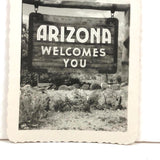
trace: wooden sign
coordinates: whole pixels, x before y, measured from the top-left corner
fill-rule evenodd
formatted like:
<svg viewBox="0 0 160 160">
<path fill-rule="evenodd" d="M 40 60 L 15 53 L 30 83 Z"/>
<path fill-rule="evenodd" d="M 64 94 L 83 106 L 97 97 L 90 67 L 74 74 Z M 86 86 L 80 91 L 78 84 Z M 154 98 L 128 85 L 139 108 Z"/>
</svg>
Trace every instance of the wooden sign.
<svg viewBox="0 0 160 160">
<path fill-rule="evenodd" d="M 29 60 L 31 69 L 38 70 L 48 70 L 53 71 L 60 70 L 83 69 L 81 70 L 89 69 L 93 69 L 97 70 L 101 73 L 115 73 L 117 69 L 117 63 L 118 41 L 118 20 L 115 18 L 92 18 L 76 17 L 58 16 L 44 15 L 36 13 L 30 13 L 29 32 Z"/>
</svg>

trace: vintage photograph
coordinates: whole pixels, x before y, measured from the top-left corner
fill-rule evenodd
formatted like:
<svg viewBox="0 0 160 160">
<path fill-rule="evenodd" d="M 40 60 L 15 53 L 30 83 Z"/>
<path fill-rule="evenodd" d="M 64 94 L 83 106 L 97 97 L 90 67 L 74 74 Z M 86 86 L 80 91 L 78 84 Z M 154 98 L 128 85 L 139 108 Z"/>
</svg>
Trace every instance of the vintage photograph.
<svg viewBox="0 0 160 160">
<path fill-rule="evenodd" d="M 57 141 L 67 142 L 71 141 L 78 142 L 109 142 L 113 143 L 126 144 L 134 142 L 138 136 L 138 115 L 139 93 L 139 78 L 140 56 L 139 52 L 140 38 L 140 24 L 139 17 L 140 9 L 138 1 L 126 0 L 111 0 L 107 1 L 103 0 L 89 0 L 85 1 L 77 0 L 16 0 L 18 3 L 11 3 L 10 42 L 10 60 L 8 112 L 8 131 L 9 139 L 14 142 Z"/>
<path fill-rule="evenodd" d="M 105 6 L 109 9 L 103 10 L 75 9 L 65 9 L 53 8 L 46 6 L 37 6 L 31 1 L 24 0 L 22 4 L 22 22 L 21 67 L 21 88 L 19 116 L 19 130 L 26 130 L 82 130 L 108 131 L 123 132 L 127 132 L 128 84 L 129 52 L 130 4 L 109 4 Z M 75 1 L 72 5 L 78 6 L 79 3 Z M 89 3 L 94 4 L 91 0 Z"/>
</svg>

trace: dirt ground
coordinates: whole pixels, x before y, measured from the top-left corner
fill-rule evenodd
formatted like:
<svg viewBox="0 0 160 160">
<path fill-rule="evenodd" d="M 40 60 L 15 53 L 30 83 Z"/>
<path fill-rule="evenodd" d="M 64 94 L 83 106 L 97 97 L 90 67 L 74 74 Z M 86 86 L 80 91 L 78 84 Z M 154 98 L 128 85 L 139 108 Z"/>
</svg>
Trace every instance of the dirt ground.
<svg viewBox="0 0 160 160">
<path fill-rule="evenodd" d="M 56 112 L 50 113 L 48 114 L 50 114 L 48 118 L 45 121 L 45 122 L 41 128 L 42 129 L 47 130 L 45 129 L 60 130 L 87 130 L 106 131 L 115 131 L 125 132 L 127 129 L 127 111 L 125 110 L 120 110 L 114 111 L 105 109 L 107 110 L 103 111 L 99 110 L 94 110 L 90 113 L 80 112 L 68 112 L 60 113 L 62 112 L 54 113 Z"/>
</svg>

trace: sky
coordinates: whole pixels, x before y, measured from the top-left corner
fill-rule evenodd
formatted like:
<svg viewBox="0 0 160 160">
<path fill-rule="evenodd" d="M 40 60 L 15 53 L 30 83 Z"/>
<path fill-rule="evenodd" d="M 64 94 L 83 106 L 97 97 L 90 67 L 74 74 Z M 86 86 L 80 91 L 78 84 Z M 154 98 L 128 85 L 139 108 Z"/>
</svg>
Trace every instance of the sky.
<svg viewBox="0 0 160 160">
<path fill-rule="evenodd" d="M 91 10 L 83 9 L 70 9 L 62 8 L 44 7 L 39 7 L 38 12 L 38 13 L 52 15 L 68 16 L 79 17 L 89 17 L 102 18 L 106 18 L 111 17 L 111 15 L 110 11 Z M 124 15 L 124 13 L 122 12 L 115 12 L 115 17 L 119 19 L 119 40 L 123 40 L 124 38 L 124 34 L 126 30 Z M 27 24 L 27 28 L 28 27 L 29 19 L 29 14 L 33 12 L 34 12 L 34 7 L 33 5 L 23 4 L 23 23 Z M 102 0 L 98 0 L 99 1 L 104 1 Z M 96 0 L 94 0 L 94 1 L 98 1 Z"/>
</svg>

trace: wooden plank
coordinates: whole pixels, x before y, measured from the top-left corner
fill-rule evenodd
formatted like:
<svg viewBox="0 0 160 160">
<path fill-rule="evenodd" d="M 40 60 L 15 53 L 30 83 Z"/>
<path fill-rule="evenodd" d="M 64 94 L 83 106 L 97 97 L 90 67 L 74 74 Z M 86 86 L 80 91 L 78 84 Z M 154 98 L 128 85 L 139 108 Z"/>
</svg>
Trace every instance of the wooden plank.
<svg viewBox="0 0 160 160">
<path fill-rule="evenodd" d="M 35 21 L 39 22 L 43 21 L 41 22 L 47 22 L 45 23 L 50 22 L 48 23 L 54 22 L 56 25 L 56 23 L 65 25 L 67 23 L 73 24 L 74 26 L 79 25 L 79 26 L 84 25 L 87 27 L 92 27 L 92 25 L 95 25 L 105 27 L 107 22 L 105 21 L 110 18 L 104 18 L 88 17 L 74 17 L 74 18 L 70 16 L 64 16 L 54 15 L 50 15 L 42 14 L 44 15 L 38 14 L 40 15 L 36 15 L 39 16 L 37 20 L 37 16 L 33 17 L 34 22 Z M 96 20 L 96 24 L 95 22 Z M 111 23 L 110 25 L 112 25 Z"/>
<path fill-rule="evenodd" d="M 63 63 L 56 63 L 48 62 L 50 63 L 40 62 L 33 62 L 33 66 L 34 65 L 36 69 L 48 69 L 46 70 L 51 69 L 58 69 L 56 68 L 67 69 L 69 68 L 74 69 L 80 69 L 84 70 L 83 69 L 85 70 L 87 68 L 88 69 L 95 69 L 97 70 L 102 68 L 103 69 L 107 71 L 109 66 L 111 69 L 113 66 L 113 64 L 105 64 L 107 63 L 103 64 L 105 63 L 97 64 L 93 64 L 89 63 L 91 64 L 88 63 L 86 68 L 83 68 L 82 68 L 78 66 L 74 68 L 72 67 L 71 66 L 69 63 L 67 68 L 65 68 Z M 40 67 L 41 66 L 43 67 Z"/>
<path fill-rule="evenodd" d="M 109 55 L 104 58 L 102 57 L 103 58 L 99 58 L 83 57 L 78 57 L 78 59 L 75 57 L 63 57 L 63 58 L 59 56 L 58 57 L 56 56 L 47 56 L 49 57 L 44 56 L 40 58 L 38 57 L 39 58 L 34 58 L 33 61 L 35 62 L 39 62 L 37 61 L 42 62 L 48 61 L 46 62 L 49 63 L 51 62 L 54 63 L 54 62 L 59 63 L 59 62 L 62 63 L 63 61 L 63 59 L 67 59 L 71 60 L 76 59 L 79 61 L 80 59 L 85 60 L 83 59 L 87 60 L 87 63 L 91 64 L 89 63 L 102 64 L 100 63 L 105 64 L 109 64 L 110 62 L 110 64 L 114 63 L 114 59 L 113 56 L 110 55 L 109 57 Z"/>
<path fill-rule="evenodd" d="M 87 62 L 87 64 L 103 64 L 103 65 L 107 64 L 111 64 L 111 62 L 114 63 L 114 61 L 113 57 L 108 57 L 108 60 L 104 59 L 100 60 L 101 59 L 89 59 Z M 53 59 L 49 59 L 48 62 L 49 63 L 51 64 L 52 63 L 51 67 L 53 64 L 59 63 L 57 64 L 62 63 L 64 67 L 64 64 L 63 59 L 57 59 L 51 58 Z M 40 59 L 36 60 L 38 59 L 34 59 L 33 63 L 32 61 L 33 64 L 37 62 L 39 62 L 41 64 L 45 61 L 43 59 L 39 60 Z M 74 59 L 75 58 L 69 58 L 70 61 Z M 81 60 L 88 60 L 85 58 L 83 59 Z M 77 60 L 78 62 L 80 61 L 78 60 Z M 68 58 L 63 58 L 66 59 Z"/>
<path fill-rule="evenodd" d="M 42 56 L 42 53 L 41 46 L 48 47 L 48 48 L 51 47 L 51 50 L 50 55 L 52 55 L 53 51 L 53 47 L 57 47 L 57 48 L 59 51 L 59 56 L 62 52 L 62 56 L 64 53 L 66 56 L 66 49 L 68 48 L 72 48 L 68 51 L 71 53 L 72 53 L 74 48 L 79 48 L 82 54 L 84 48 L 86 51 L 90 49 L 92 53 L 91 54 L 93 57 L 93 49 L 97 49 L 98 51 L 103 48 L 104 49 L 105 49 L 106 56 L 107 55 L 112 55 L 116 54 L 114 52 L 114 45 L 96 45 L 92 44 L 94 45 L 80 44 L 70 44 L 54 43 L 49 44 L 45 43 L 33 43 L 34 47 L 33 50 L 33 54 L 34 52 L 33 56 Z"/>
<path fill-rule="evenodd" d="M 33 16 L 33 40 L 37 41 L 36 40 L 37 36 L 36 32 L 39 26 L 45 23 L 47 25 L 52 25 L 56 26 L 59 30 L 60 31 L 61 26 L 65 27 L 68 26 L 73 27 L 74 25 L 75 30 L 79 30 L 77 29 L 83 27 L 89 30 L 94 27 L 97 28 L 99 28 L 101 30 L 103 27 L 104 29 L 106 28 L 110 30 L 112 38 L 112 44 L 114 43 L 114 39 L 116 27 L 114 23 L 111 22 L 110 18 L 107 19 L 107 20 L 104 18 L 91 18 L 75 17 L 77 18 L 60 16 L 53 15 L 55 16 L 46 15 L 42 15 L 44 16 L 39 16 L 39 18 L 37 18 Z M 70 32 L 65 29 L 65 36 L 64 38 L 66 39 L 69 33 Z M 100 32 L 100 39 L 102 39 L 101 36 L 102 36 L 102 32 Z M 73 36 L 74 39 L 76 36 L 76 31 Z M 83 38 L 83 35 L 81 35 L 81 38 Z M 58 39 L 60 36 L 59 34 Z M 75 43 L 76 44 L 77 40 Z M 65 42 L 67 41 L 63 41 Z M 87 42 L 86 43 L 87 45 Z"/>
<path fill-rule="evenodd" d="M 112 4 L 105 2 L 106 3 L 98 2 L 92 2 L 81 0 L 83 1 L 69 1 L 57 0 L 59 1 L 51 0 L 38 0 L 40 1 L 36 0 L 39 1 L 36 3 L 40 6 L 52 7 L 63 8 L 69 8 L 86 9 L 103 10 L 109 10 L 122 11 L 126 11 L 130 9 L 130 4 Z M 23 0 L 23 3 L 30 4 L 34 5 L 35 4 L 35 0 Z"/>
</svg>

